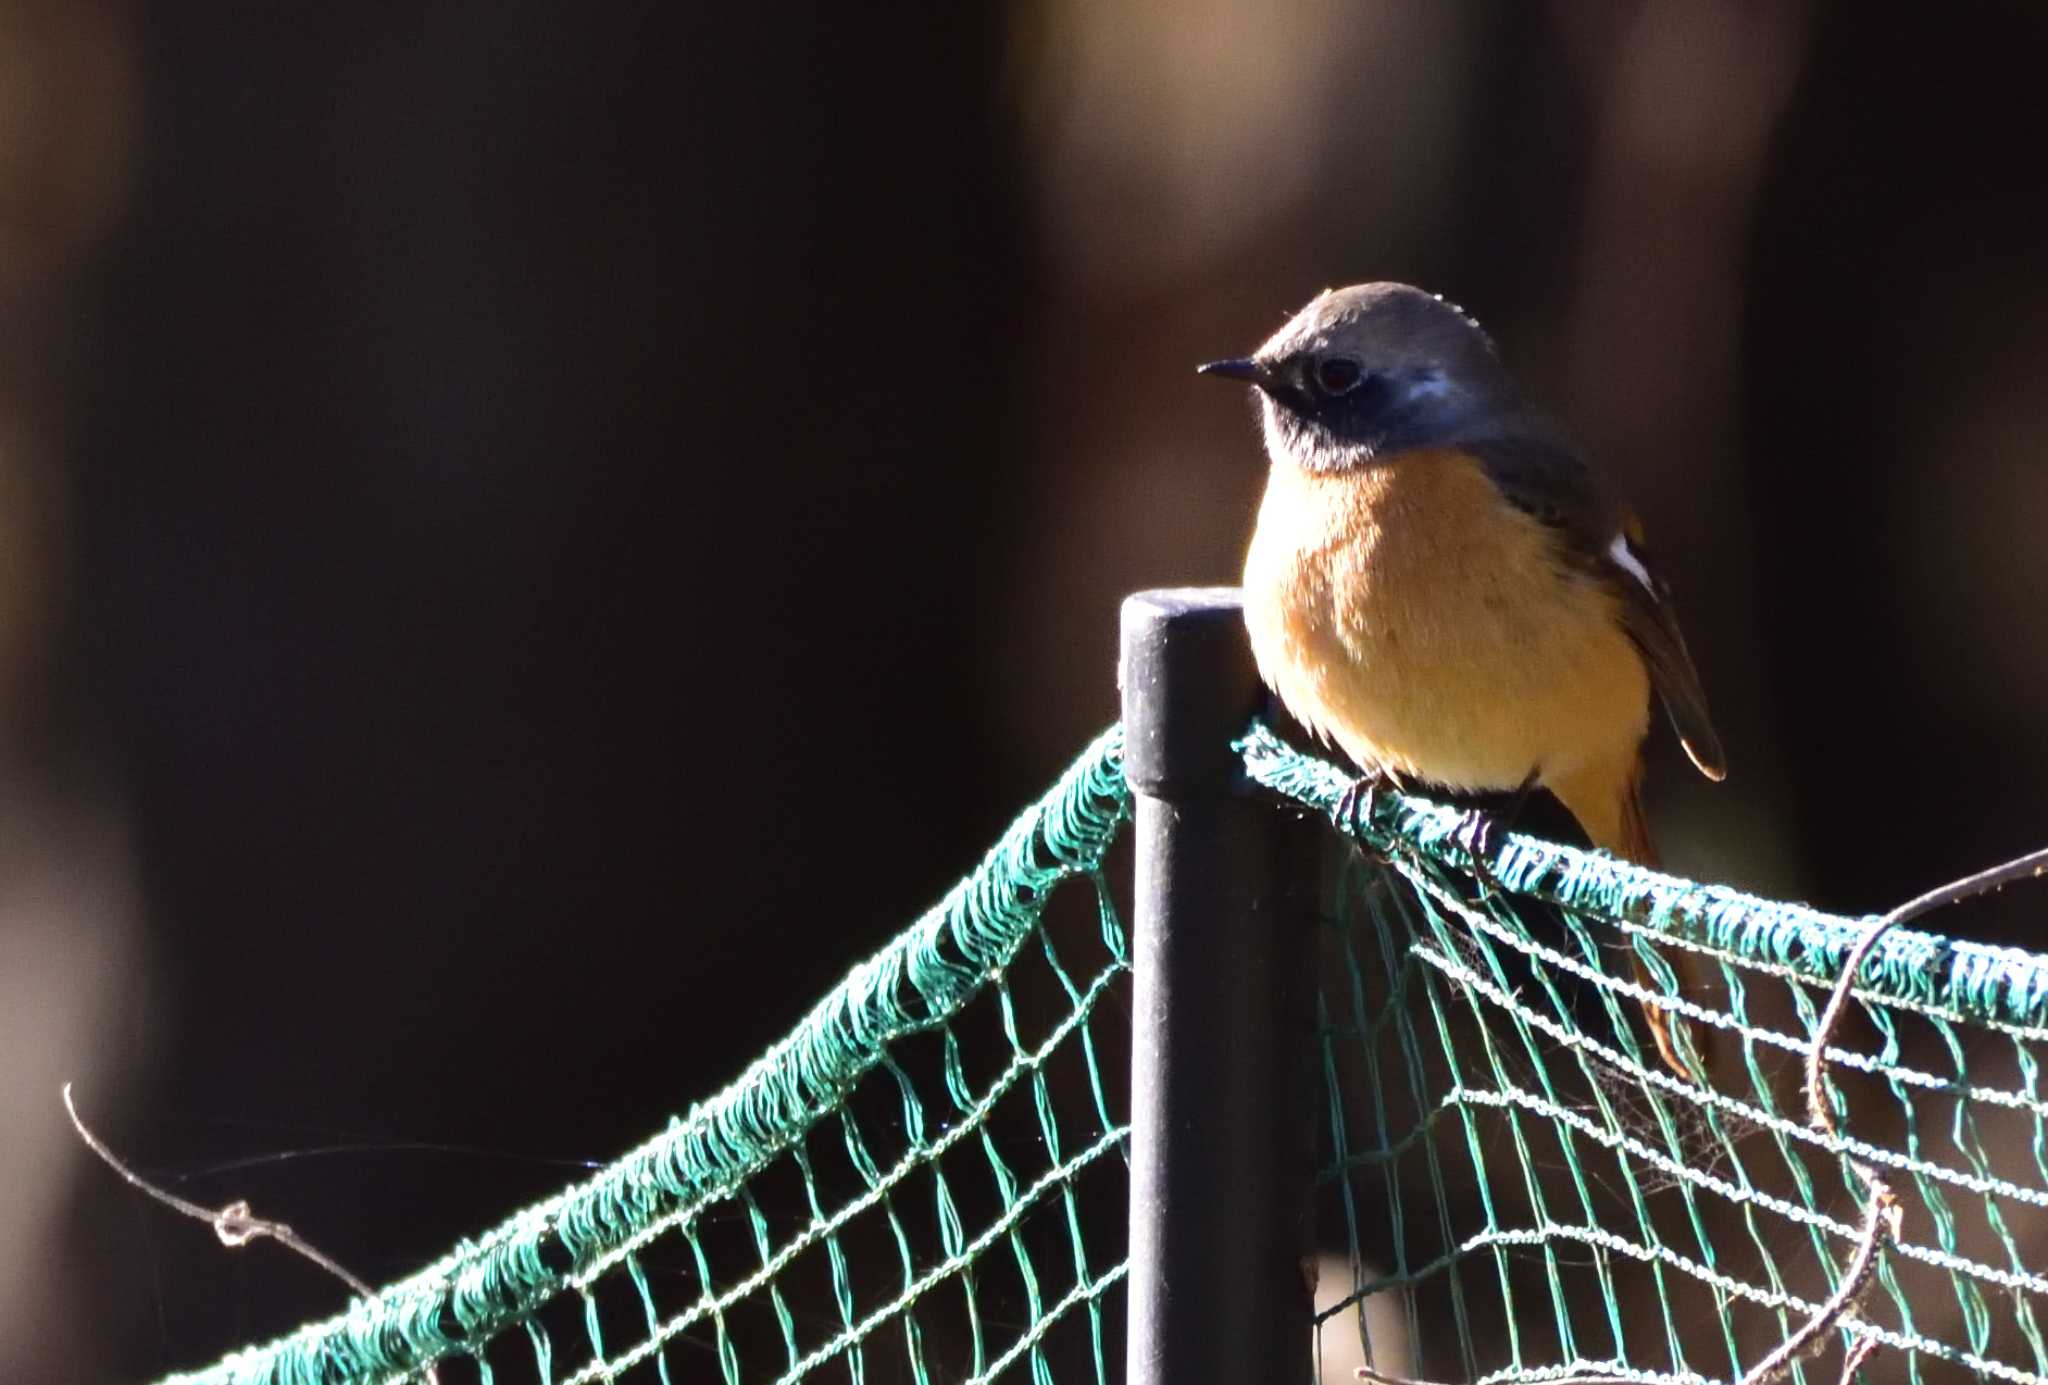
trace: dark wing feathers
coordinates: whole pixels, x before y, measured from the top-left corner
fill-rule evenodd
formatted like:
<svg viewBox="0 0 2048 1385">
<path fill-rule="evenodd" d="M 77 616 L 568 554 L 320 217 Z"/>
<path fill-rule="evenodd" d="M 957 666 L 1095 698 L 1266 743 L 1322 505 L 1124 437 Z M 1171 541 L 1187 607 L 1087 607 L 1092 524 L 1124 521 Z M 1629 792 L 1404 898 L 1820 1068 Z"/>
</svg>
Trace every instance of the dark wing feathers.
<svg viewBox="0 0 2048 1385">
<path fill-rule="evenodd" d="M 1656 574 L 1643 545 L 1640 526 L 1626 506 L 1568 446 L 1537 433 L 1466 440 L 1458 445 L 1481 464 L 1506 499 L 1556 532 L 1567 558 L 1605 583 L 1618 599 L 1625 629 L 1641 653 L 1652 682 L 1689 757 L 1704 775 L 1718 781 L 1726 776 L 1725 757 L 1667 587 Z"/>
<path fill-rule="evenodd" d="M 1477 460 L 1508 501 L 1561 534 L 1572 557 L 1591 563 L 1604 558 L 1604 549 L 1625 518 L 1626 508 L 1574 451 L 1537 433 L 1520 434 L 1463 441 L 1456 446 Z"/>
<path fill-rule="evenodd" d="M 1630 573 L 1623 572 L 1611 583 L 1621 595 L 1624 626 L 1641 653 L 1683 748 L 1700 772 L 1716 782 L 1726 778 L 1726 758 L 1709 713 L 1706 697 L 1677 620 L 1667 585 L 1658 579 L 1639 545 L 1631 545 L 1634 555 L 1656 588 L 1654 594 Z"/>
</svg>

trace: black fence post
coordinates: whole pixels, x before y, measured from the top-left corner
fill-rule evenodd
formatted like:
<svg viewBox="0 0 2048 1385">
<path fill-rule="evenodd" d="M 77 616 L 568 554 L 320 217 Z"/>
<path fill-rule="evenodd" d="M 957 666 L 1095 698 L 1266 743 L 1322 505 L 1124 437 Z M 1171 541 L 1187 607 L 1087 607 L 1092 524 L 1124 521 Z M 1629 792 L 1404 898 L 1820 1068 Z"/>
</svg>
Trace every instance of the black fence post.
<svg viewBox="0 0 2048 1385">
<path fill-rule="evenodd" d="M 1263 702 L 1234 589 L 1175 589 L 1136 594 L 1123 603 L 1121 676 L 1127 776 L 1135 795 L 1136 827 L 1128 1379 L 1129 1385 L 1301 1384 L 1310 1374 L 1312 1304 L 1313 1101 L 1314 831 L 1253 795 L 1230 743 Z"/>
</svg>

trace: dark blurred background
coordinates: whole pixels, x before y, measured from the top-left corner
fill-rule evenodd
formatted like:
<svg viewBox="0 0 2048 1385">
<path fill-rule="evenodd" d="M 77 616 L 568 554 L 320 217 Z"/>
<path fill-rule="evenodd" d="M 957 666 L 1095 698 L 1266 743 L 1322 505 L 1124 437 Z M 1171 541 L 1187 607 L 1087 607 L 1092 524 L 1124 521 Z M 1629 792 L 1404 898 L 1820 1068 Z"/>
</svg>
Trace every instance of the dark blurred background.
<svg viewBox="0 0 2048 1385">
<path fill-rule="evenodd" d="M 2036 4 L 1526 3 L 1023 0 L 991 6 L 121 5 L 109 0 L 0 0 L 0 1201 L 0 1378 L 129 1379 L 193 1364 L 341 1305 L 338 1289 L 274 1249 L 234 1252 L 136 1199 L 84 1155 L 61 1118 L 59 1083 L 135 1162 L 203 1203 L 245 1196 L 372 1280 L 400 1274 L 631 1143 L 730 1077 L 838 974 L 926 905 L 1114 711 L 1116 601 L 1143 585 L 1234 580 L 1263 473 L 1246 402 L 1191 366 L 1253 345 L 1318 288 L 1365 278 L 1412 279 L 1462 302 L 1639 503 L 1676 587 L 1734 767 L 1720 788 L 1691 777 L 1659 728 L 1652 810 L 1674 869 L 1858 912 L 2047 840 L 2048 182 L 2040 174 L 2048 20 Z M 2044 902 L 2012 894 L 1950 927 L 2030 943 Z"/>
</svg>

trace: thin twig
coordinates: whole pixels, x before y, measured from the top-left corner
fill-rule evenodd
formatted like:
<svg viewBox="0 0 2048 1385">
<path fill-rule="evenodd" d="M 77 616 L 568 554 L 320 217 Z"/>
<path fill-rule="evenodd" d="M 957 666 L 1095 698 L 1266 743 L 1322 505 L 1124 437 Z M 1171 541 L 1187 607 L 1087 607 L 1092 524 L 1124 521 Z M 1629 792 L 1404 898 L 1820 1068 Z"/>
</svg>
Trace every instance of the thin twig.
<svg viewBox="0 0 2048 1385">
<path fill-rule="evenodd" d="M 209 1209 L 149 1182 L 126 1164 L 84 1123 L 76 1108 L 70 1082 L 62 1087 L 62 1100 L 73 1126 L 84 1143 L 126 1183 L 168 1208 L 210 1225 L 224 1247 L 239 1248 L 258 1238 L 268 1237 L 320 1267 L 366 1300 L 375 1298 L 375 1288 L 308 1243 L 284 1223 L 254 1216 L 246 1200 L 237 1200 L 217 1209 Z M 439 1380 L 434 1366 L 426 1366 L 423 1373 L 430 1385 Z"/>
<path fill-rule="evenodd" d="M 253 1216 L 247 1201 L 237 1200 L 216 1210 L 203 1207 L 155 1185 L 137 1174 L 85 1125 L 76 1108 L 69 1082 L 62 1089 L 62 1099 L 73 1126 L 85 1144 L 125 1181 L 158 1202 L 189 1217 L 210 1224 L 223 1245 L 236 1249 L 258 1238 L 268 1236 L 330 1273 L 363 1298 L 375 1297 L 374 1288 L 304 1240 L 284 1223 Z"/>
<path fill-rule="evenodd" d="M 1932 910 L 1972 898 L 2021 879 L 2048 875 L 2048 849 L 2043 849 L 1919 895 L 1873 921 L 1847 955 L 1811 1040 L 1806 1067 L 1806 1090 L 1810 1123 L 1825 1136 L 1839 1138 L 1839 1129 L 1826 1098 L 1827 1052 L 1851 997 L 1858 974 L 1877 942 L 1892 928 Z M 1849 1161 L 1869 1190 L 1864 1223 L 1853 1258 L 1837 1290 L 1796 1330 L 1740 1379 L 1739 1385 L 1766 1385 L 1784 1375 L 1795 1360 L 1822 1347 L 1825 1337 L 1860 1300 L 1872 1280 L 1883 1244 L 1901 1233 L 1902 1210 L 1890 1185 L 1870 1165 Z M 1856 1337 L 1845 1352 L 1839 1385 L 1848 1385 L 1880 1344 L 1874 1335 Z M 1434 1385 L 1430 1382 L 1389 1375 L 1361 1365 L 1356 1376 L 1372 1385 Z M 1572 1375 L 1549 1385 L 1629 1385 L 1631 1377 Z"/>
<path fill-rule="evenodd" d="M 1575 1375 L 1545 1380 L 1542 1385 L 1641 1385 L 1641 1378 L 1633 1376 L 1595 1375 Z M 1368 1366 L 1361 1366 L 1356 1369 L 1357 1378 L 1372 1385 L 1439 1385 L 1439 1383 L 1406 1378 L 1381 1373 Z"/>
<path fill-rule="evenodd" d="M 1810 1125 L 1823 1134 L 1838 1139 L 1839 1129 L 1826 1094 L 1827 1052 L 1849 1003 L 1862 966 L 1883 936 L 1893 928 L 1932 910 L 1978 896 L 2018 880 L 2048 874 L 2048 849 L 2042 849 L 1919 895 L 1873 921 L 1847 955 L 1812 1037 L 1806 1065 L 1806 1095 Z M 1815 1349 L 1867 1289 L 1883 1238 L 1897 1238 L 1903 1213 L 1889 1184 L 1869 1165 L 1851 1159 L 1851 1165 L 1869 1189 L 1864 1228 L 1849 1269 L 1838 1289 L 1794 1334 L 1743 1377 L 1742 1385 L 1762 1385 L 1779 1377 L 1798 1356 Z M 1841 1381 L 1846 1385 L 1877 1347 L 1877 1339 L 1866 1335 L 1852 1342 L 1845 1354 Z"/>
<path fill-rule="evenodd" d="M 1876 943 L 1892 928 L 1939 907 L 1960 902 L 2024 878 L 2038 877 L 2048 872 L 2048 849 L 2042 849 L 1915 897 L 1873 921 L 1853 947 L 1843 965 L 1834 990 L 1820 1018 L 1807 1063 L 1807 1099 L 1810 1119 L 1826 1134 L 1837 1134 L 1822 1085 L 1825 1049 L 1846 1008 L 1855 979 Z"/>
<path fill-rule="evenodd" d="M 1849 1385 L 1868 1357 L 1874 1353 L 1880 1342 L 1875 1336 L 1866 1335 L 1856 1340 L 1845 1355 L 1844 1362 L 1838 1385 Z"/>
<path fill-rule="evenodd" d="M 1866 1168 L 1857 1166 L 1873 1190 L 1854 1257 L 1837 1290 L 1794 1332 L 1742 1377 L 1741 1385 L 1763 1385 L 1780 1377 L 1795 1360 L 1822 1346 L 1824 1338 L 1861 1298 L 1877 1267 L 1879 1249 L 1886 1235 L 1897 1237 L 1901 1213 L 1891 1189 Z M 1875 1348 L 1876 1338 L 1865 1337 L 1852 1346 L 1849 1356 L 1857 1366 Z M 1848 1367 L 1843 1378 L 1846 1382 L 1854 1367 Z"/>
</svg>

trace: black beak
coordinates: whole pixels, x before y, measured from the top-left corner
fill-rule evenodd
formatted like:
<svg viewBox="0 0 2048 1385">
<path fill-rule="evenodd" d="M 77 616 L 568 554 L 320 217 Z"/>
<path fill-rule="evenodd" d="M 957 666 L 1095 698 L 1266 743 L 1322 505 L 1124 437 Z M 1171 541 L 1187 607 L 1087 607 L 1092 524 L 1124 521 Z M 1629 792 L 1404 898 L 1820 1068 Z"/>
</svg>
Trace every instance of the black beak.
<svg viewBox="0 0 2048 1385">
<path fill-rule="evenodd" d="M 1270 388 L 1275 381 L 1264 365 L 1252 358 L 1229 358 L 1208 363 L 1198 367 L 1197 373 L 1244 381 L 1265 390 Z"/>
</svg>

